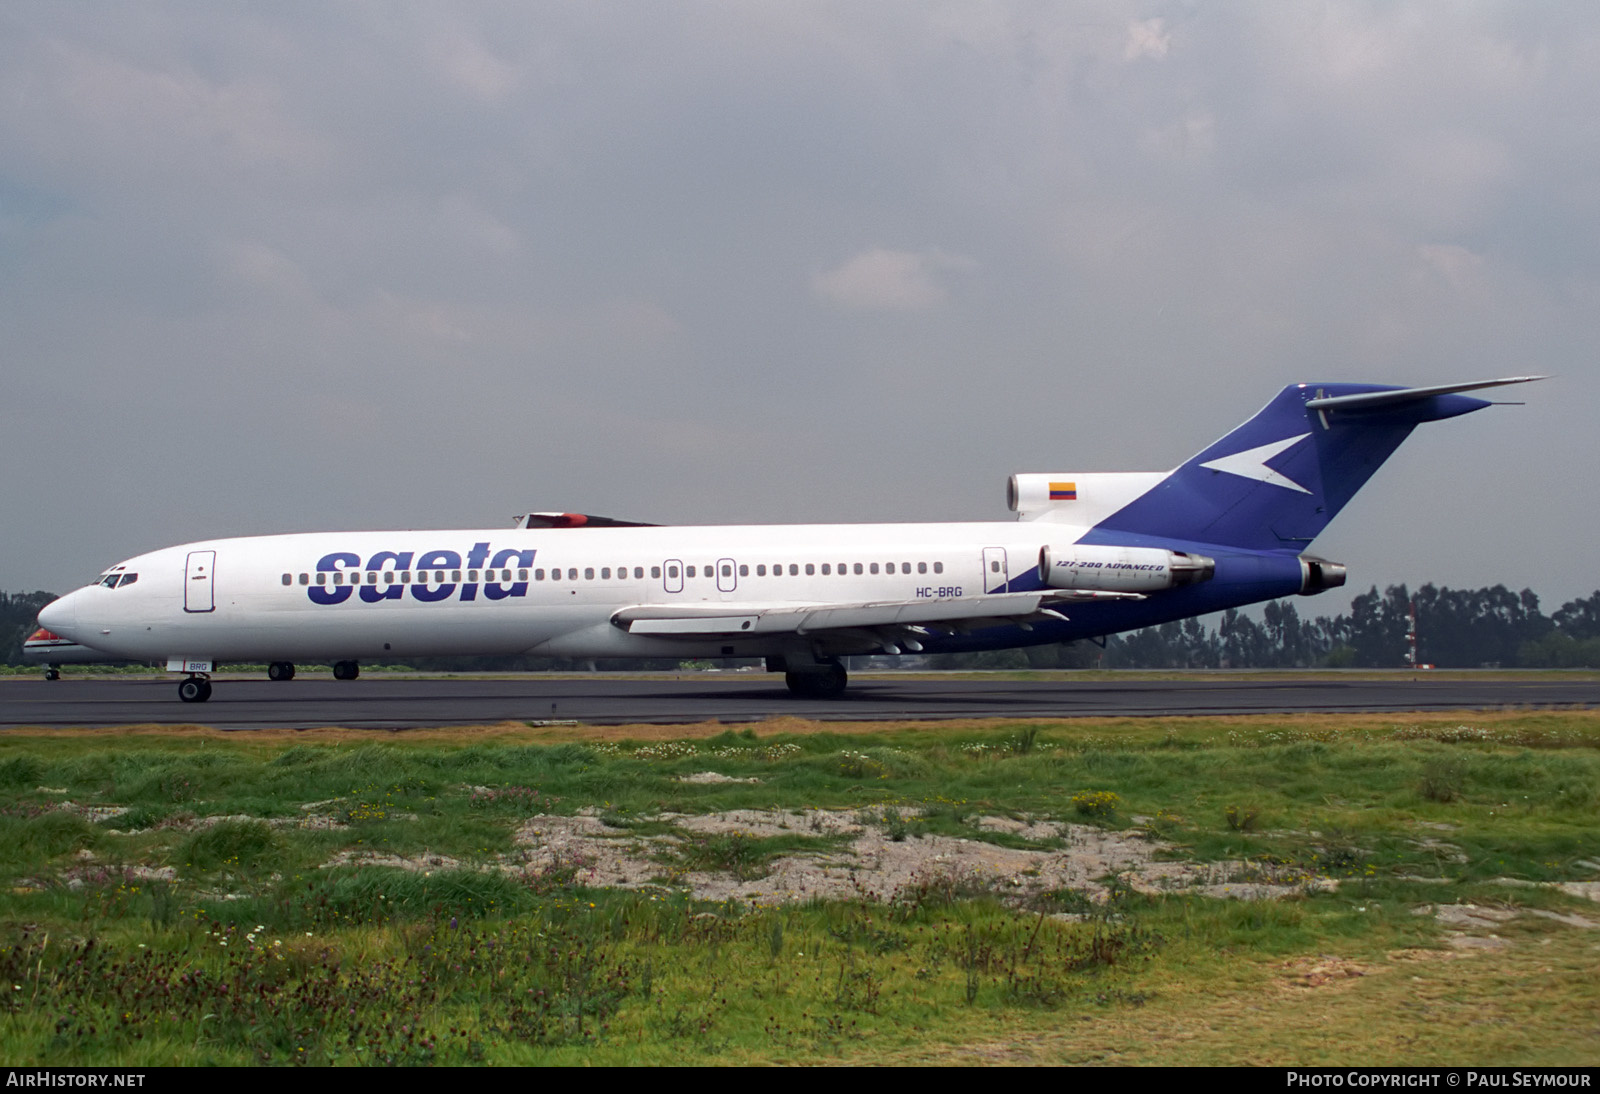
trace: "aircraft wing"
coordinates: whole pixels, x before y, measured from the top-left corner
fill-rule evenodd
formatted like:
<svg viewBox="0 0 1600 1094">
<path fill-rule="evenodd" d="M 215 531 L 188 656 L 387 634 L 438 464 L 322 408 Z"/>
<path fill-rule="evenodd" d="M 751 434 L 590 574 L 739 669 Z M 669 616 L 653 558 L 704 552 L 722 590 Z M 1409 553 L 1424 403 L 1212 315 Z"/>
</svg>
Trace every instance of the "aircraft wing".
<svg viewBox="0 0 1600 1094">
<path fill-rule="evenodd" d="M 867 629 L 895 628 L 912 635 L 936 630 L 962 631 L 1041 620 L 1065 620 L 1058 607 L 1073 601 L 1116 599 L 1144 599 L 1143 594 L 1053 589 L 952 598 L 831 604 L 719 604 L 643 605 L 621 609 L 612 616 L 612 622 L 633 634 L 692 637 L 783 634 L 808 635 Z"/>
</svg>

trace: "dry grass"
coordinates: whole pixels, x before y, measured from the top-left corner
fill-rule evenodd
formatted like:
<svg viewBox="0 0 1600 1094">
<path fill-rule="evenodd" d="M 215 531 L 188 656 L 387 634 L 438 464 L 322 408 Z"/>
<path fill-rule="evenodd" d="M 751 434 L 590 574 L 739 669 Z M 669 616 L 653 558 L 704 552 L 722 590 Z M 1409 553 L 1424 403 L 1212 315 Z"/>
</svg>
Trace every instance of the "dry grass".
<svg viewBox="0 0 1600 1094">
<path fill-rule="evenodd" d="M 358 729 L 330 726 L 312 728 L 229 731 L 196 724 L 174 725 L 142 724 L 97 728 L 18 727 L 7 732 L 8 739 L 63 738 L 95 740 L 135 738 L 215 739 L 237 745 L 256 740 L 276 747 L 287 741 L 306 743 L 338 743 L 379 739 L 405 742 L 465 744 L 482 742 L 542 744 L 575 741 L 611 741 L 704 740 L 729 732 L 764 738 L 825 733 L 847 736 L 891 735 L 914 731 L 954 735 L 1004 732 L 1021 725 L 1082 735 L 1112 735 L 1134 744 L 1175 734 L 1200 738 L 1270 729 L 1310 734 L 1353 734 L 1386 732 L 1398 726 L 1453 727 L 1466 722 L 1487 728 L 1523 726 L 1545 714 L 1537 709 L 1487 711 L 1263 714 L 1254 715 L 1070 718 L 824 721 L 788 716 L 751 721 L 706 721 L 692 724 L 536 725 L 516 722 L 409 729 Z M 1600 710 L 1566 710 L 1550 713 L 1565 726 L 1600 733 Z"/>
</svg>

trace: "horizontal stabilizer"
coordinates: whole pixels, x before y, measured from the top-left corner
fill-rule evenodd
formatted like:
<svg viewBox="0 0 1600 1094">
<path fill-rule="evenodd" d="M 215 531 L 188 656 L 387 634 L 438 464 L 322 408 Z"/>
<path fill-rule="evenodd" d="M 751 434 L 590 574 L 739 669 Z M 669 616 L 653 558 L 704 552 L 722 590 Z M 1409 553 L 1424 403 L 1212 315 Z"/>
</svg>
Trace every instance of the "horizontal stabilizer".
<svg viewBox="0 0 1600 1094">
<path fill-rule="evenodd" d="M 1317 410 L 1375 410 L 1393 407 L 1439 395 L 1453 394 L 1493 387 L 1532 382 L 1548 378 L 1547 376 L 1535 375 L 1451 384 L 1370 392 L 1314 398 L 1306 402 L 1306 408 Z"/>
</svg>

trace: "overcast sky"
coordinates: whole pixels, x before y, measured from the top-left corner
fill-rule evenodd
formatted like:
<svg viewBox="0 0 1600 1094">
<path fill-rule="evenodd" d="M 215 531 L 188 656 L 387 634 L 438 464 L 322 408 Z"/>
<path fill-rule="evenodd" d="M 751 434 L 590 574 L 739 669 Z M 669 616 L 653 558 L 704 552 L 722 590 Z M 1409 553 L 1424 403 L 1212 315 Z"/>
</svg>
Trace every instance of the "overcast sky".
<svg viewBox="0 0 1600 1094">
<path fill-rule="evenodd" d="M 754 3 L 71 3 L 10 0 L 0 7 L 0 418 L 8 452 L 0 495 L 0 590 L 66 590 L 133 553 L 206 537 L 340 528 L 497 527 L 529 509 L 583 511 L 662 523 L 1005 519 L 1005 476 L 1015 471 L 1160 470 L 1182 462 L 1293 381 L 1354 380 L 1418 385 L 1540 371 L 1557 378 L 1500 397 L 1528 402 L 1421 428 L 1314 547 L 1350 567 L 1351 584 L 1531 585 L 1549 609 L 1594 591 L 1600 351 L 1600 6 L 1580 3 Z M 1337 593 L 1302 608 L 1332 613 L 1349 598 Z"/>
</svg>

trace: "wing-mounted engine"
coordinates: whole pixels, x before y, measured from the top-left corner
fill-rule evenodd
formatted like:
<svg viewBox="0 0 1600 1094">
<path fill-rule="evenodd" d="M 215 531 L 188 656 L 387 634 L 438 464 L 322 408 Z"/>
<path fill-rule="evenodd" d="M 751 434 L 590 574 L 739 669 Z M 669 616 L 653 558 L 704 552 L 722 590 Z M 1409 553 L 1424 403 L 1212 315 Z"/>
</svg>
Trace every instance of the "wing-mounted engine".
<svg viewBox="0 0 1600 1094">
<path fill-rule="evenodd" d="M 1215 560 L 1206 556 L 1162 549 L 1069 544 L 1061 546 L 1046 545 L 1040 549 L 1039 575 L 1042 582 L 1051 588 L 1113 592 L 1149 593 L 1211 580 L 1215 572 Z"/>
</svg>

